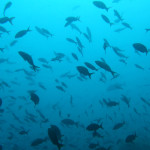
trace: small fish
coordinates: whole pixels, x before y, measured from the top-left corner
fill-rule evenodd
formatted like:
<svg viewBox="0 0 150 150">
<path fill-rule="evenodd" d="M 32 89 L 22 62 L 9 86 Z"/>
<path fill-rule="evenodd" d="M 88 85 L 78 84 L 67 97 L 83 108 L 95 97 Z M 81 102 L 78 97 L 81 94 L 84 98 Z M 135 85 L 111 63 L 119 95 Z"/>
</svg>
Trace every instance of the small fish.
<svg viewBox="0 0 150 150">
<path fill-rule="evenodd" d="M 78 58 L 76 54 L 74 53 L 72 53 L 72 57 L 76 60 L 78 61 Z"/>
<path fill-rule="evenodd" d="M 44 58 L 38 58 L 38 59 L 40 62 L 48 64 L 48 61 Z"/>
<path fill-rule="evenodd" d="M 123 21 L 123 20 L 118 11 L 116 10 L 114 10 L 114 15 L 120 20 L 118 21 Z"/>
<path fill-rule="evenodd" d="M 66 38 L 67 41 L 73 43 L 73 44 L 77 44 L 78 43 L 74 40 L 70 38 Z"/>
<path fill-rule="evenodd" d="M 26 61 L 31 65 L 33 70 L 36 72 L 39 67 L 34 65 L 32 57 L 28 54 L 22 51 L 20 51 L 18 52 L 20 56 L 25 60 L 23 61 Z"/>
<path fill-rule="evenodd" d="M 99 125 L 95 123 L 93 123 L 89 124 L 86 128 L 86 130 L 91 131 L 92 131 L 96 132 L 99 128 L 103 129 L 102 123 Z"/>
<path fill-rule="evenodd" d="M 10 31 L 7 31 L 4 27 L 0 26 L 0 31 L 5 33 L 9 34 Z"/>
<path fill-rule="evenodd" d="M 7 2 L 4 8 L 3 14 L 5 17 L 5 14 L 6 10 L 12 6 L 12 2 L 8 2 L 8 4 Z"/>
<path fill-rule="evenodd" d="M 136 138 L 137 137 L 136 133 L 134 134 L 128 135 L 125 140 L 126 143 L 133 143 L 133 142 Z"/>
<path fill-rule="evenodd" d="M 27 34 L 27 33 L 31 31 L 29 27 L 28 28 L 27 30 L 22 30 L 16 33 L 15 38 L 20 38 Z"/>
<path fill-rule="evenodd" d="M 141 66 L 137 64 L 134 64 L 136 68 L 143 70 L 145 69 Z"/>
<path fill-rule="evenodd" d="M 4 18 L 0 18 L 0 24 L 3 24 L 8 22 L 12 25 L 13 25 L 12 21 L 14 21 L 12 20 L 16 18 L 14 17 L 9 18 L 7 17 L 2 17 Z"/>
<path fill-rule="evenodd" d="M 66 92 L 62 86 L 56 86 L 57 89 L 61 91 Z"/>
<path fill-rule="evenodd" d="M 132 31 L 132 28 L 128 23 L 122 22 L 122 26 L 123 25 L 127 28 L 131 29 Z"/>
<path fill-rule="evenodd" d="M 93 4 L 97 7 L 101 9 L 103 9 L 107 11 L 108 13 L 109 8 L 101 1 L 93 1 Z"/>
<path fill-rule="evenodd" d="M 113 31 L 117 32 L 120 32 L 126 29 L 127 28 L 119 28 Z"/>
<path fill-rule="evenodd" d="M 48 29 L 42 28 L 41 29 L 41 30 L 43 33 L 48 35 L 49 36 L 53 37 L 54 35 L 47 30 Z"/>
<path fill-rule="evenodd" d="M 11 47 L 15 45 L 18 41 L 17 40 L 13 40 L 10 44 Z"/>
<path fill-rule="evenodd" d="M 81 42 L 79 38 L 77 37 L 76 36 L 77 43 L 80 49 L 81 48 L 82 49 L 83 47 L 84 49 L 84 47 Z"/>
<path fill-rule="evenodd" d="M 97 71 L 99 70 L 95 68 L 96 67 L 91 64 L 87 62 L 84 63 L 89 69 Z"/>
<path fill-rule="evenodd" d="M 2 99 L 0 97 L 0 108 L 2 105 Z"/>
<path fill-rule="evenodd" d="M 112 25 L 114 24 L 110 22 L 109 18 L 102 14 L 101 16 L 104 21 L 109 24 L 110 24 L 111 27 Z"/>
<path fill-rule="evenodd" d="M 114 125 L 113 130 L 117 130 L 124 126 L 125 124 L 124 120 L 123 122 L 120 122 Z"/>
<path fill-rule="evenodd" d="M 80 21 L 80 17 L 68 17 L 67 16 L 66 21 L 65 27 L 66 27 L 76 21 Z"/>
<path fill-rule="evenodd" d="M 81 30 L 74 24 L 71 23 L 70 25 L 72 29 L 77 31 L 78 33 L 82 34 Z"/>
<path fill-rule="evenodd" d="M 29 91 L 30 95 L 31 102 L 32 100 L 35 105 L 39 104 L 39 97 L 36 93 L 35 95 L 35 92 L 31 91 L 30 92 Z"/>
<path fill-rule="evenodd" d="M 144 30 L 147 32 L 149 32 L 150 30 L 150 28 Z"/>
</svg>

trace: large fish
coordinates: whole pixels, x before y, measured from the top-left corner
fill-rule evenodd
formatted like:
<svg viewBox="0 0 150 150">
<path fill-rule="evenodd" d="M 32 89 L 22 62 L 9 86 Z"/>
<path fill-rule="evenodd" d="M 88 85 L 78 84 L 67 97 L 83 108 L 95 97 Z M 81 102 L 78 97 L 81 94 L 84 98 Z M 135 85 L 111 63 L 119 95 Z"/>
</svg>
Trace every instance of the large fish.
<svg viewBox="0 0 150 150">
<path fill-rule="evenodd" d="M 134 43 L 133 46 L 135 50 L 143 53 L 146 53 L 146 56 L 149 51 L 146 47 L 146 46 L 140 43 Z"/>
<path fill-rule="evenodd" d="M 60 148 L 63 147 L 63 144 L 59 143 L 59 141 L 56 131 L 51 127 L 52 128 L 48 128 L 48 135 L 52 143 L 57 146 L 58 150 L 62 149 Z"/>
<path fill-rule="evenodd" d="M 78 69 L 79 73 L 85 76 L 89 76 L 90 80 L 91 79 L 91 75 L 95 73 L 89 73 L 88 69 L 83 66 L 77 66 L 77 71 Z"/>
<path fill-rule="evenodd" d="M 37 70 L 39 67 L 35 65 L 34 65 L 32 57 L 28 54 L 22 51 L 20 51 L 18 52 L 21 57 L 31 65 L 33 70 L 36 71 L 37 71 Z"/>
</svg>

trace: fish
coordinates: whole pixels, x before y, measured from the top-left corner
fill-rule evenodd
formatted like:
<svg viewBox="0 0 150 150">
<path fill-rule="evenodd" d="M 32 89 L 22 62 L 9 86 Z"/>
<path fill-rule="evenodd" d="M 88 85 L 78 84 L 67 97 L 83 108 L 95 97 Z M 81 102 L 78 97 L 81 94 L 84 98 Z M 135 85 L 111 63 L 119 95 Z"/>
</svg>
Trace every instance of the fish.
<svg viewBox="0 0 150 150">
<path fill-rule="evenodd" d="M 89 42 L 92 42 L 92 36 L 91 31 L 89 27 L 86 28 L 86 29 L 88 37 L 89 37 Z"/>
<path fill-rule="evenodd" d="M 113 25 L 113 23 L 111 23 L 108 17 L 102 14 L 101 16 L 104 21 L 109 24 L 110 24 L 111 27 Z"/>
<path fill-rule="evenodd" d="M 38 138 L 32 141 L 31 146 L 34 147 L 39 145 L 42 144 L 42 143 L 47 141 L 48 140 L 47 136 L 46 138 Z"/>
<path fill-rule="evenodd" d="M 39 67 L 35 65 L 34 66 L 33 60 L 31 56 L 25 52 L 21 51 L 20 51 L 18 52 L 20 56 L 25 60 L 23 61 L 26 61 L 31 65 L 32 69 L 36 72 L 38 68 L 41 68 Z"/>
<path fill-rule="evenodd" d="M 16 18 L 14 17 L 9 18 L 7 17 L 4 17 L 0 18 L 0 24 L 3 24 L 8 22 L 12 25 L 13 25 L 12 21 L 14 21 L 12 20 Z"/>
<path fill-rule="evenodd" d="M 106 101 L 104 98 L 103 101 L 108 107 L 113 107 L 119 105 L 119 103 L 111 100 L 109 98 L 109 101 Z"/>
<path fill-rule="evenodd" d="M 98 145 L 99 147 L 99 143 L 91 143 L 87 146 L 91 149 L 95 149 Z"/>
<path fill-rule="evenodd" d="M 54 35 L 47 30 L 48 29 L 42 28 L 41 27 L 41 32 L 42 30 L 43 34 L 53 37 Z"/>
<path fill-rule="evenodd" d="M 125 121 L 121 122 L 120 122 L 114 125 L 113 130 L 117 130 L 124 126 L 125 125 Z"/>
<path fill-rule="evenodd" d="M 83 66 L 78 66 L 76 67 L 79 73 L 85 76 L 89 76 L 90 80 L 91 79 L 91 75 L 95 73 L 89 73 L 88 69 Z"/>
<path fill-rule="evenodd" d="M 61 123 L 64 125 L 69 126 L 74 126 L 74 124 L 77 128 L 79 124 L 79 123 L 74 121 L 71 119 L 64 119 L 60 121 L 62 122 Z"/>
<path fill-rule="evenodd" d="M 30 92 L 29 91 L 31 102 L 32 100 L 36 107 L 37 104 L 39 104 L 39 97 L 36 93 L 35 95 L 35 92 L 31 91 Z"/>
<path fill-rule="evenodd" d="M 107 62 L 99 61 L 95 61 L 96 64 L 101 68 L 111 73 L 113 77 L 115 76 L 116 72 L 112 71 L 112 70 L 108 64 L 105 63 Z"/>
<path fill-rule="evenodd" d="M 99 128 L 103 129 L 102 123 L 99 125 L 95 123 L 93 123 L 89 124 L 86 128 L 86 130 L 91 131 L 92 131 L 96 132 Z"/>
<path fill-rule="evenodd" d="M 138 51 L 142 53 L 146 53 L 146 55 L 147 55 L 149 51 L 146 47 L 146 46 L 140 43 L 135 43 L 134 42 L 133 47 L 136 51 Z"/>
<path fill-rule="evenodd" d="M 106 4 L 101 1 L 93 1 L 94 6 L 96 6 L 98 8 L 106 10 L 108 13 L 108 10 L 111 8 L 109 8 L 105 5 Z"/>
<path fill-rule="evenodd" d="M 128 23 L 124 22 L 122 22 L 122 26 L 123 25 L 127 28 L 131 29 L 132 31 L 132 28 Z"/>
<path fill-rule="evenodd" d="M 133 142 L 136 138 L 137 137 L 136 133 L 134 134 L 128 135 L 125 140 L 126 143 L 133 143 Z"/>
<path fill-rule="evenodd" d="M 17 38 L 15 39 L 20 38 L 24 36 L 29 32 L 31 31 L 29 26 L 27 30 L 22 30 L 16 33 L 15 38 Z"/>
<path fill-rule="evenodd" d="M 0 51 L 3 52 L 5 48 L 0 48 Z"/>
<path fill-rule="evenodd" d="M 74 24 L 72 22 L 70 25 L 72 29 L 77 31 L 78 33 L 82 34 L 81 30 Z"/>
<path fill-rule="evenodd" d="M 48 61 L 44 58 L 38 58 L 38 59 L 40 62 L 48 64 Z"/>
<path fill-rule="evenodd" d="M 127 28 L 119 28 L 113 31 L 117 32 L 120 32 L 126 29 Z"/>
<path fill-rule="evenodd" d="M 99 70 L 95 68 L 96 67 L 91 64 L 87 62 L 84 63 L 89 69 L 97 71 Z"/>
<path fill-rule="evenodd" d="M 0 98 L 0 108 L 2 105 L 2 98 Z"/>
<path fill-rule="evenodd" d="M 5 33 L 9 34 L 10 31 L 7 31 L 4 27 L 0 26 L 0 31 Z"/>
<path fill-rule="evenodd" d="M 66 20 L 66 22 L 64 26 L 66 27 L 76 21 L 80 21 L 80 17 L 74 17 L 70 16 L 72 17 L 67 17 Z"/>
<path fill-rule="evenodd" d="M 84 48 L 84 47 L 81 42 L 79 38 L 77 36 L 76 39 L 77 43 L 79 47 L 80 48 L 82 48 L 80 49 Z"/>
<path fill-rule="evenodd" d="M 17 40 L 13 40 L 10 44 L 11 47 L 15 45 L 18 41 Z"/>
<path fill-rule="evenodd" d="M 134 64 L 136 68 L 143 70 L 145 69 L 141 66 L 137 64 Z"/>
<path fill-rule="evenodd" d="M 51 128 L 55 133 L 59 141 L 62 141 L 62 137 L 65 135 L 62 135 L 60 129 L 55 125 L 50 125 Z"/>
<path fill-rule="evenodd" d="M 118 21 L 123 21 L 123 20 L 118 11 L 116 10 L 114 10 L 114 15 L 120 20 Z"/>
<path fill-rule="evenodd" d="M 104 41 L 103 47 L 105 51 L 106 54 L 106 49 L 109 48 L 111 48 L 111 46 L 107 40 L 105 38 Z"/>
<path fill-rule="evenodd" d="M 67 41 L 74 44 L 76 44 L 78 43 L 74 40 L 70 38 L 66 38 Z"/>
<path fill-rule="evenodd" d="M 29 130 L 25 131 L 27 130 L 22 130 L 18 133 L 21 135 L 25 135 L 28 134 Z"/>
<path fill-rule="evenodd" d="M 63 146 L 63 144 L 59 143 L 59 138 L 58 140 L 57 133 L 55 131 L 55 129 L 54 131 L 52 127 L 50 128 L 48 128 L 48 134 L 49 138 L 53 144 L 57 146 L 58 150 L 62 150 L 61 149 Z"/>
<path fill-rule="evenodd" d="M 126 103 L 129 108 L 130 106 L 130 99 L 124 95 L 120 95 L 122 96 L 121 99 L 122 101 Z"/>
<path fill-rule="evenodd" d="M 149 32 L 150 30 L 150 28 L 145 29 L 146 32 Z"/>
<path fill-rule="evenodd" d="M 0 58 L 0 64 L 6 62 L 8 62 L 8 59 L 2 58 Z"/>
<path fill-rule="evenodd" d="M 3 12 L 4 17 L 5 15 L 6 10 L 12 6 L 12 2 L 10 1 L 8 2 L 7 2 L 5 6 Z"/>
<path fill-rule="evenodd" d="M 141 100 L 150 107 L 150 102 L 146 100 L 142 97 L 140 97 Z"/>
<path fill-rule="evenodd" d="M 50 36 L 45 33 L 45 31 L 44 33 L 42 29 L 36 26 L 35 27 L 36 31 L 40 34 L 46 37 L 47 38 Z"/>
<path fill-rule="evenodd" d="M 66 92 L 62 86 L 56 86 L 57 89 L 63 92 Z"/>
<path fill-rule="evenodd" d="M 76 54 L 75 53 L 71 53 L 73 58 L 78 61 L 78 58 Z"/>
</svg>

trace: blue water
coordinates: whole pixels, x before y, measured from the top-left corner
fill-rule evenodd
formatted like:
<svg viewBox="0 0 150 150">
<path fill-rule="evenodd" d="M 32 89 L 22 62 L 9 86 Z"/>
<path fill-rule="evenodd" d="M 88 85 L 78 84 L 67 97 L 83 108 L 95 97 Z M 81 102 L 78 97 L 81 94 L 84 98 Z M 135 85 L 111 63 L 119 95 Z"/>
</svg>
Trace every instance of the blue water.
<svg viewBox="0 0 150 150">
<path fill-rule="evenodd" d="M 94 6 L 92 0 L 67 0 L 63 1 L 59 0 L 11 0 L 12 4 L 5 12 L 5 16 L 10 17 L 14 17 L 12 26 L 9 22 L 3 23 L 0 22 L 0 25 L 11 32 L 8 34 L 0 30 L 1 35 L 0 40 L 0 48 L 5 48 L 0 53 L 0 59 L 6 59 L 6 61 L 0 63 L 0 96 L 2 103 L 0 106 L 0 144 L 4 150 L 30 150 L 35 149 L 58 150 L 57 146 L 53 144 L 48 135 L 48 128 L 52 125 L 56 125 L 60 130 L 63 136 L 61 142 L 64 146 L 60 149 L 65 150 L 80 150 L 85 149 L 89 150 L 89 143 L 98 143 L 98 146 L 94 149 L 98 150 L 103 147 L 114 150 L 150 150 L 150 121 L 149 119 L 150 113 L 149 109 L 150 105 L 149 90 L 150 82 L 149 78 L 150 74 L 150 53 L 135 52 L 133 45 L 135 43 L 141 43 L 149 50 L 150 32 L 146 32 L 145 29 L 150 29 L 149 11 L 150 1 L 146 0 L 121 0 L 116 3 L 111 0 L 102 0 L 106 6 L 110 7 L 109 11 Z M 103 124 L 103 128 L 96 131 L 104 137 L 92 137 L 93 132 L 86 130 L 87 126 L 92 123 Z M 95 61 L 102 61 L 101 57 L 118 75 L 115 79 L 112 74 L 96 65 Z M 67 17 L 80 17 L 80 21 L 72 22 L 81 30 L 81 34 L 77 31 L 72 29 L 71 26 L 64 27 Z M 35 65 L 41 67 L 36 71 L 33 70 L 31 65 L 19 55 L 18 51 L 23 51 L 31 56 Z M 70 38 L 77 42 L 75 37 L 79 38 L 83 46 L 83 57 L 77 48 L 77 45 L 67 41 L 66 38 Z M 115 24 L 117 18 L 114 14 L 114 10 L 117 10 L 125 22 L 131 26 L 132 30 L 122 25 L 121 21 Z M 87 68 L 90 73 L 94 73 L 90 78 L 79 73 L 76 66 L 83 66 Z M 127 63 L 125 64 L 119 61 L 121 58 L 113 51 L 112 46 L 124 50 L 120 52 L 128 57 L 123 60 Z M 47 29 L 53 36 L 46 37 L 37 32 L 36 27 Z M 30 96 L 30 90 L 35 90 L 35 94 L 39 96 L 39 103 L 35 105 Z M 30 145 L 36 138 L 48 138 L 45 142 L 34 147 Z M 77 122 L 78 126 L 74 125 L 68 126 L 62 124 L 61 121 L 68 118 Z M 4 17 L 3 12 L 6 5 L 9 1 L 1 0 L 0 5 L 0 19 Z M 15 40 L 15 35 L 20 31 L 29 29 L 32 31 Z M 55 53 L 64 53 L 63 61 L 51 61 L 56 57 Z M 87 32 L 87 27 L 91 30 L 92 42 L 88 41 L 83 34 Z M 117 102 L 119 105 L 110 107 L 105 104 L 104 99 Z M 96 67 L 99 71 L 95 71 L 85 66 L 84 62 L 88 62 Z M 130 143 L 126 143 L 127 136 L 136 134 L 137 137 Z M 120 122 L 126 122 L 119 130 L 113 130 L 114 125 Z M 101 16 L 102 14 L 108 17 L 111 23 L 115 23 L 111 27 L 108 23 L 103 20 Z M 103 46 L 105 38 L 112 47 L 107 48 L 105 52 Z M 126 96 L 129 101 L 129 107 L 122 99 L 122 95 Z M 47 64 L 40 61 L 39 58 L 43 58 L 49 62 Z M 115 33 L 115 29 L 126 28 L 122 31 Z M 16 44 L 11 47 L 10 42 L 17 40 Z M 76 54 L 78 61 L 72 57 L 72 53 Z M 43 119 L 37 111 L 39 110 L 44 115 Z M 27 131 L 27 134 L 21 134 L 20 131 Z M 138 68 L 134 65 L 139 64 L 142 68 Z M 102 78 L 101 72 L 104 74 L 106 79 Z M 64 91 L 57 88 L 57 86 L 61 87 Z M 49 68 L 42 67 L 46 64 Z M 147 102 L 142 101 L 143 97 Z M 67 72 L 67 76 L 62 76 Z M 44 118 L 49 120 L 44 122 Z M 61 82 L 65 83 L 64 87 Z"/>
</svg>

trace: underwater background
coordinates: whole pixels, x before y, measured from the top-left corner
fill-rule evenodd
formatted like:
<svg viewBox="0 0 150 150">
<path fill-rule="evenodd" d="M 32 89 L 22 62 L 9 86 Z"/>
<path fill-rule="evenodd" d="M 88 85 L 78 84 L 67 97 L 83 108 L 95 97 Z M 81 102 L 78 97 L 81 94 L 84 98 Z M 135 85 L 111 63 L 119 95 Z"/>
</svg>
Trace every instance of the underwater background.
<svg viewBox="0 0 150 150">
<path fill-rule="evenodd" d="M 0 150 L 55 150 L 59 149 L 66 150 L 79 150 L 83 149 L 106 150 L 150 150 L 150 91 L 150 56 L 149 52 L 150 46 L 150 14 L 149 10 L 150 0 L 102 0 L 100 1 L 84 0 L 10 0 L 12 1 L 1 0 L 0 5 L 0 107 Z"/>
</svg>

